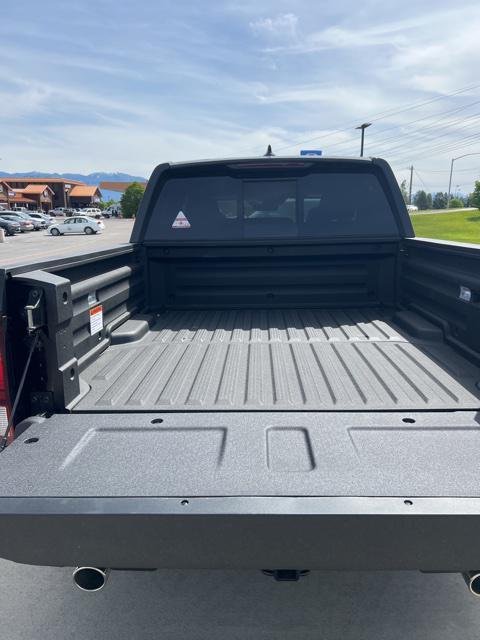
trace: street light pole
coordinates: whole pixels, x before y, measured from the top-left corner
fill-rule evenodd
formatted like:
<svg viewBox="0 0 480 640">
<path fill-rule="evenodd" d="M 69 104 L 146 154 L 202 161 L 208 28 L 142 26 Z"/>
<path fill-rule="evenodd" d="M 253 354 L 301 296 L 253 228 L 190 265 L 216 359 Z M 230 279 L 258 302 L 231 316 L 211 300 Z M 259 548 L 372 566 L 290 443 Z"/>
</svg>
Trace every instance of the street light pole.
<svg viewBox="0 0 480 640">
<path fill-rule="evenodd" d="M 446 207 L 448 210 L 450 201 L 451 195 L 451 187 L 453 172 L 454 161 L 459 158 L 452 158 L 451 163 L 448 192 L 447 197 L 447 203 Z"/>
<path fill-rule="evenodd" d="M 408 195 L 409 204 L 412 205 L 412 193 L 413 177 L 413 173 L 414 169 L 413 165 L 411 165 L 410 169 L 410 173 L 409 192 L 409 197 Z"/>
<path fill-rule="evenodd" d="M 459 156 L 455 158 L 452 158 L 451 163 L 450 174 L 448 191 L 447 200 L 447 210 L 449 207 L 449 205 L 451 197 L 451 188 L 453 172 L 454 162 L 459 159 L 461 159 L 465 157 L 477 155 L 480 155 L 480 152 L 473 152 L 475 153 L 470 153 Z"/>
<path fill-rule="evenodd" d="M 359 126 L 355 128 L 358 130 L 359 128 L 361 131 L 361 144 L 360 157 L 363 157 L 364 153 L 364 143 L 365 129 L 370 126 L 371 126 L 372 123 L 364 123 Z"/>
</svg>

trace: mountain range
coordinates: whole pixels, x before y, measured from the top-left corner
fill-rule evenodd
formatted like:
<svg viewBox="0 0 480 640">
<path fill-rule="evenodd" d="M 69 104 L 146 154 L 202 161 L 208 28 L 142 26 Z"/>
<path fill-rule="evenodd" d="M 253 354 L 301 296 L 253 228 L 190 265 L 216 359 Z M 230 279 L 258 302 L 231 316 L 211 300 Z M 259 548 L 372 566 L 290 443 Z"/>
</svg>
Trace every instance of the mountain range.
<svg viewBox="0 0 480 640">
<path fill-rule="evenodd" d="M 31 178 L 47 177 L 52 178 L 64 178 L 68 180 L 75 180 L 84 182 L 89 185 L 97 185 L 103 181 L 131 182 L 134 181 L 146 182 L 146 178 L 119 172 L 96 172 L 88 174 L 72 173 L 51 173 L 35 171 L 27 172 L 18 172 L 10 173 L 0 171 L 0 178 L 16 176 L 20 177 Z"/>
</svg>

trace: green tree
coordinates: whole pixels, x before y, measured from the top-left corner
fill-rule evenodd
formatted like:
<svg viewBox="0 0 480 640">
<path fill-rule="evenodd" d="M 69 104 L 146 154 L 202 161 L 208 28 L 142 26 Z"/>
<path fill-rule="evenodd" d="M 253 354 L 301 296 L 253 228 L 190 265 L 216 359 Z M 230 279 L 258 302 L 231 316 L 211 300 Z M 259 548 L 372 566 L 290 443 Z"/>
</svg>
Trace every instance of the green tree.
<svg viewBox="0 0 480 640">
<path fill-rule="evenodd" d="M 98 204 L 98 206 L 102 211 L 113 205 L 118 204 L 116 200 L 112 199 L 110 199 L 105 201 L 101 200 Z"/>
<path fill-rule="evenodd" d="M 405 180 L 403 180 L 400 185 L 400 187 L 403 199 L 404 199 L 405 204 L 409 204 L 409 196 L 407 188 L 407 181 Z"/>
<path fill-rule="evenodd" d="M 130 218 L 135 217 L 138 211 L 145 189 L 143 185 L 137 182 L 134 182 L 129 185 L 123 194 L 120 202 L 122 213 L 123 218 Z"/>
<path fill-rule="evenodd" d="M 424 210 L 428 209 L 428 197 L 425 191 L 421 190 L 422 191 L 417 191 L 414 197 L 414 203 L 418 208 L 420 210 Z"/>
<path fill-rule="evenodd" d="M 447 198 L 446 194 L 442 192 L 438 192 L 434 195 L 433 202 L 433 208 L 436 209 L 444 209 L 446 208 Z"/>
<path fill-rule="evenodd" d="M 432 209 L 433 202 L 432 198 L 432 194 L 430 193 L 428 193 L 427 196 L 427 209 Z"/>
<path fill-rule="evenodd" d="M 476 181 L 475 183 L 475 187 L 473 193 L 470 195 L 469 200 L 470 205 L 476 207 L 480 210 L 480 181 Z"/>
<path fill-rule="evenodd" d="M 454 197 L 453 199 L 452 197 L 449 203 L 449 208 L 460 208 L 464 206 L 463 201 L 459 198 Z"/>
</svg>

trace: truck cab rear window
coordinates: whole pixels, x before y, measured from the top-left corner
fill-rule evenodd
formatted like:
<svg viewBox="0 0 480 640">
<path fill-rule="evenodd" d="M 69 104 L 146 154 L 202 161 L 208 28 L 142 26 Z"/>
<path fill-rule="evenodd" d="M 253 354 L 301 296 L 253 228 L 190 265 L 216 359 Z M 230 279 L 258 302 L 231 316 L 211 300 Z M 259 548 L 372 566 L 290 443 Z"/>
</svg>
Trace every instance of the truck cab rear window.
<svg viewBox="0 0 480 640">
<path fill-rule="evenodd" d="M 315 238 L 355 236 L 391 236 L 398 237 L 399 233 L 392 210 L 380 182 L 373 173 L 311 173 L 297 178 L 240 178 L 229 176 L 173 177 L 166 181 L 160 193 L 150 220 L 146 238 L 150 240 L 238 240 L 245 239 L 310 237 Z"/>
</svg>

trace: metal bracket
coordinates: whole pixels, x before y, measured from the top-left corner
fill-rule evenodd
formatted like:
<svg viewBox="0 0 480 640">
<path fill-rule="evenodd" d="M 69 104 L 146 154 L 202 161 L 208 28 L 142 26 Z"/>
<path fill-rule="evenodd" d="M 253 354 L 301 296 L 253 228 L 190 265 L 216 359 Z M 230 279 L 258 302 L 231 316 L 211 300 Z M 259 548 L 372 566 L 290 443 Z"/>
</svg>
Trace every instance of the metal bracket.
<svg viewBox="0 0 480 640">
<path fill-rule="evenodd" d="M 28 304 L 24 307 L 27 315 L 27 320 L 28 332 L 32 334 L 41 327 L 45 325 L 45 315 L 43 301 L 43 290 L 35 288 L 30 291 L 28 297 Z"/>
</svg>

